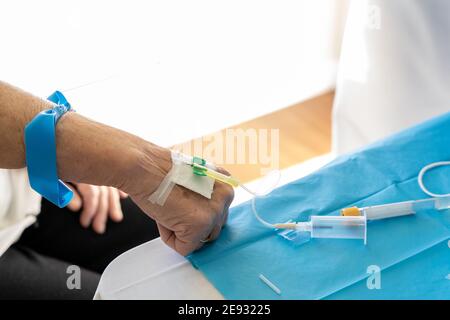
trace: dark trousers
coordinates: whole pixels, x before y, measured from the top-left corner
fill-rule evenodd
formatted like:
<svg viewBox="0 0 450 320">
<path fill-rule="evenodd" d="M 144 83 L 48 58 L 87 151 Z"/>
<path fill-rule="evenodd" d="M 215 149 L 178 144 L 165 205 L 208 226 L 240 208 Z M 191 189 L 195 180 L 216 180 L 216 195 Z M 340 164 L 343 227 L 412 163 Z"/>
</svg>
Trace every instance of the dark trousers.
<svg viewBox="0 0 450 320">
<path fill-rule="evenodd" d="M 9 248 L 0 258 L 0 299 L 92 299 L 99 281 L 101 273 L 112 260 L 122 253 L 136 246 L 159 236 L 155 222 L 141 211 L 130 199 L 122 200 L 122 207 L 124 214 L 124 219 L 121 223 L 108 222 L 105 233 L 101 236 L 89 229 L 84 229 L 79 223 L 79 213 L 74 213 L 67 209 L 61 209 L 43 199 L 41 212 L 35 225 L 29 227 L 22 235 L 19 241 Z M 75 274 L 72 268 L 67 268 L 73 264 L 80 268 L 79 276 L 81 288 L 77 290 L 77 282 L 69 278 L 71 285 L 67 286 L 68 278 Z"/>
</svg>

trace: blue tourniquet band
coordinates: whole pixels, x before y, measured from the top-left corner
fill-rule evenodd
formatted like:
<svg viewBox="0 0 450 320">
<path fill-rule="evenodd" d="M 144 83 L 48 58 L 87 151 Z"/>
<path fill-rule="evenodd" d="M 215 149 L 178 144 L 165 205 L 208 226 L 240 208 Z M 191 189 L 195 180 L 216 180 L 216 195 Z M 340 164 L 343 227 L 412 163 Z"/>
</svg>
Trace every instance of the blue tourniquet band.
<svg viewBox="0 0 450 320">
<path fill-rule="evenodd" d="M 69 187 L 64 184 L 58 177 L 57 171 L 56 152 L 56 125 L 61 116 L 71 110 L 71 106 L 62 93 L 58 91 L 56 91 L 46 99 L 56 104 L 53 108 L 41 112 L 29 123 L 25 126 L 25 138 L 26 160 L 29 178 L 31 187 L 45 198 L 61 208 L 66 206 L 73 197 L 73 193 Z"/>
</svg>

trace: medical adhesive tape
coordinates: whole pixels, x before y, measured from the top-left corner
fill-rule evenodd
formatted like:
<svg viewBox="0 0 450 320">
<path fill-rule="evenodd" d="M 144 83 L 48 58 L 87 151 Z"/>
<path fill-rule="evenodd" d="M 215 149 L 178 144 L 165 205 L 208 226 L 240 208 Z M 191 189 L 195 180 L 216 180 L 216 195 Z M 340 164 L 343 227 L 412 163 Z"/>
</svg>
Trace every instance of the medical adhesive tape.
<svg viewBox="0 0 450 320">
<path fill-rule="evenodd" d="M 176 151 L 171 151 L 172 167 L 155 192 L 151 194 L 148 199 L 151 203 L 163 206 L 174 187 L 177 184 L 203 196 L 208 199 L 211 199 L 211 197 L 214 185 L 214 179 L 209 177 L 196 175 L 191 164 L 194 160 Z"/>
<path fill-rule="evenodd" d="M 174 176 L 176 176 L 179 170 L 179 166 L 182 165 L 180 161 L 172 151 L 172 168 L 164 178 L 155 192 L 151 194 L 148 200 L 152 203 L 157 205 L 163 206 L 169 195 L 175 185 L 173 181 Z"/>
</svg>

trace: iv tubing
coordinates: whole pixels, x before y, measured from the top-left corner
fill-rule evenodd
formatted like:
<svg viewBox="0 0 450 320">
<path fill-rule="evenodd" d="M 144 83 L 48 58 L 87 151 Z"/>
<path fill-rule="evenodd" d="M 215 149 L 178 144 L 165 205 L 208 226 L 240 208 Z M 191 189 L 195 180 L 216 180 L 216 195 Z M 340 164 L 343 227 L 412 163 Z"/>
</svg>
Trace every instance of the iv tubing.
<svg viewBox="0 0 450 320">
<path fill-rule="evenodd" d="M 442 162 L 438 162 L 432 163 L 422 168 L 418 176 L 418 183 L 423 192 L 431 196 L 432 197 L 445 197 L 450 196 L 450 193 L 446 194 L 436 194 L 429 191 L 425 186 L 423 182 L 423 177 L 427 171 L 428 171 L 434 168 L 442 166 L 446 166 L 450 165 L 450 161 L 440 161 Z"/>
</svg>

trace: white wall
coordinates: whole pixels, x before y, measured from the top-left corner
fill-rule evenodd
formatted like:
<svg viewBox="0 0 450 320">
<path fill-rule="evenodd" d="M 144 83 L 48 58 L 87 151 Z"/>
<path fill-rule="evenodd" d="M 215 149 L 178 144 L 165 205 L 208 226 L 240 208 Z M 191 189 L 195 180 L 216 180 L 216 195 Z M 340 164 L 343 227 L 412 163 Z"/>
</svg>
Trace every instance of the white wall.
<svg viewBox="0 0 450 320">
<path fill-rule="evenodd" d="M 0 5 L 0 78 L 29 90 L 40 96 L 46 96 L 55 89 L 63 90 L 104 78 L 108 80 L 67 92 L 68 97 L 80 112 L 101 121 L 128 130 L 160 144 L 169 145 L 231 125 L 300 101 L 333 86 L 342 24 L 342 2 L 333 0 L 287 1 L 241 0 L 216 1 L 212 0 L 106 1 L 39 1 L 1 0 Z"/>
</svg>

